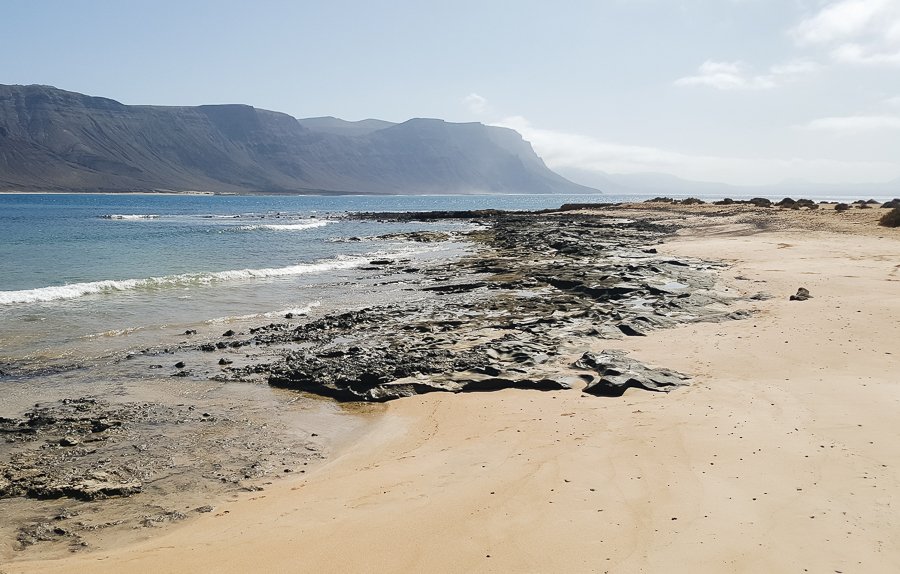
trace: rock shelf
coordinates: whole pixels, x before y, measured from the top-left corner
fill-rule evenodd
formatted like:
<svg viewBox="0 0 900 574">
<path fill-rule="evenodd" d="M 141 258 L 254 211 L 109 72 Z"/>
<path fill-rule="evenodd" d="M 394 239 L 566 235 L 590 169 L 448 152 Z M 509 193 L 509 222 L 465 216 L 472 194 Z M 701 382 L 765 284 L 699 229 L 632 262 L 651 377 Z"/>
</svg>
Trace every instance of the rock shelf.
<svg viewBox="0 0 900 574">
<path fill-rule="evenodd" d="M 468 234 L 479 249 L 466 258 L 423 271 L 423 278 L 414 288 L 434 296 L 411 304 L 394 304 L 329 315 L 289 329 L 278 323 L 252 330 L 251 338 L 228 343 L 284 349 L 273 362 L 225 369 L 220 376 L 226 380 L 264 374 L 270 384 L 347 401 L 381 402 L 431 392 L 465 392 L 517 388 L 541 390 L 579 389 L 591 394 L 615 395 L 621 384 L 599 391 L 610 377 L 575 366 L 565 357 L 603 351 L 610 341 L 688 322 L 737 320 L 749 317 L 749 313 L 731 306 L 738 300 L 716 286 L 716 271 L 724 266 L 717 262 L 681 259 L 659 254 L 655 247 L 676 227 L 637 220 L 591 216 L 571 212 L 528 214 L 489 211 L 367 215 L 381 219 L 468 219 L 487 223 L 485 228 Z M 628 361 L 632 371 L 643 373 L 643 382 L 623 385 L 652 390 L 671 390 L 670 374 L 660 370 L 655 379 L 647 368 Z"/>
</svg>

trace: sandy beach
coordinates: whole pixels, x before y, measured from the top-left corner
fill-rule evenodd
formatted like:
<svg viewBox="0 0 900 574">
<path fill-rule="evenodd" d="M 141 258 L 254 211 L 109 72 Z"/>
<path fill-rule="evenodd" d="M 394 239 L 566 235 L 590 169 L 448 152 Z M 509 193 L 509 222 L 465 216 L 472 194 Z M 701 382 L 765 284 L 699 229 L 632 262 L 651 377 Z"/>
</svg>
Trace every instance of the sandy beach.
<svg viewBox="0 0 900 574">
<path fill-rule="evenodd" d="M 595 339 L 590 350 L 623 349 L 646 364 L 677 370 L 693 377 L 690 385 L 667 394 L 631 389 L 619 398 L 589 396 L 577 389 L 545 392 L 511 389 L 488 393 L 435 393 L 392 401 L 367 434 L 306 476 L 282 480 L 260 492 L 241 494 L 207 514 L 122 547 L 110 538 L 106 547 L 57 560 L 20 559 L 0 566 L 2 573 L 76 572 L 900 572 L 900 426 L 896 414 L 900 401 L 900 230 L 876 226 L 881 209 L 796 211 L 703 206 L 659 209 L 642 205 L 604 210 L 599 214 L 678 222 L 684 228 L 659 248 L 660 253 L 724 261 L 730 265 L 719 273 L 719 289 L 746 296 L 762 291 L 773 297 L 736 304 L 753 313 L 749 319 L 719 323 L 694 323 L 616 340 Z M 810 290 L 811 300 L 788 301 L 800 286 Z M 559 360 L 571 363 L 581 355 L 574 347 Z"/>
</svg>

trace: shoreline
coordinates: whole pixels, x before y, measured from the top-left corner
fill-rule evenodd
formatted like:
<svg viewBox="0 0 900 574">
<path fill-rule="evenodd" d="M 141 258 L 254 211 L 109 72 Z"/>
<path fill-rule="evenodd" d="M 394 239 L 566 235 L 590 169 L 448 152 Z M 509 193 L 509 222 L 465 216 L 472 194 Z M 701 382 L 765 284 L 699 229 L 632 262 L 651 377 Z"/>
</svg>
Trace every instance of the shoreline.
<svg viewBox="0 0 900 574">
<path fill-rule="evenodd" d="M 892 442 L 892 407 L 900 396 L 884 377 L 900 366 L 890 343 L 900 340 L 895 322 L 898 241 L 897 230 L 864 227 L 866 215 L 768 213 L 742 209 L 710 218 L 711 209 L 650 209 L 604 208 L 603 215 L 624 216 L 643 213 L 652 218 L 678 220 L 686 228 L 658 249 L 666 255 L 732 260 L 732 267 L 719 272 L 722 286 L 746 298 L 764 288 L 776 298 L 745 302 L 756 314 L 750 319 L 720 323 L 695 323 L 597 343 L 597 348 L 622 348 L 650 365 L 672 368 L 693 375 L 692 385 L 667 395 L 633 390 L 616 399 L 587 396 L 575 389 L 541 392 L 511 389 L 490 393 L 435 393 L 394 401 L 365 437 L 300 481 L 283 481 L 257 496 L 227 504 L 228 515 L 204 516 L 142 543 L 46 562 L 16 561 L 2 567 L 8 571 L 115 571 L 123 569 L 245 571 L 250 568 L 295 571 L 429 570 L 517 571 L 698 571 L 890 570 L 900 562 L 897 521 L 882 505 L 899 491 L 900 477 L 890 464 L 900 453 Z M 798 286 L 808 286 L 814 298 L 801 302 L 786 301 Z M 821 231 L 826 216 L 843 232 Z M 346 553 L 346 540 L 354 540 L 354 553 Z"/>
</svg>

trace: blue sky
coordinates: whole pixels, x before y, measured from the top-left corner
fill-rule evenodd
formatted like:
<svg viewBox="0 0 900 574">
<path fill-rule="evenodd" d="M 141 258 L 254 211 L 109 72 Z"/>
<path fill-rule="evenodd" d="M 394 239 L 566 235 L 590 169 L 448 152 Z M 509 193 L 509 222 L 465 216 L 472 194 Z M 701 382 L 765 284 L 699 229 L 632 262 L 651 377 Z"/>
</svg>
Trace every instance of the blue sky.
<svg viewBox="0 0 900 574">
<path fill-rule="evenodd" d="M 208 103 L 245 103 L 302 117 L 330 115 L 352 120 L 373 117 L 395 121 L 421 116 L 504 125 L 520 130 L 551 167 L 572 167 L 611 173 L 662 172 L 696 180 L 758 185 L 791 180 L 836 183 L 885 181 L 900 177 L 900 0 L 602 0 L 553 3 L 525 1 L 383 2 L 192 1 L 74 1 L 6 0 L 0 25 L 0 84 L 42 84 L 115 99 L 128 104 L 193 105 Z"/>
</svg>

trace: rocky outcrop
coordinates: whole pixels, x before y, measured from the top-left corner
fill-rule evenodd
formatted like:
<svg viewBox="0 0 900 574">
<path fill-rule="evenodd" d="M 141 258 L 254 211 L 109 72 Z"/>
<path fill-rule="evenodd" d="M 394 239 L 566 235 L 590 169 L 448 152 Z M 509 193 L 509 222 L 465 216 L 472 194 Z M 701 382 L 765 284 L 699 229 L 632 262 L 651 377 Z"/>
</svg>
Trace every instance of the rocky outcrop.
<svg viewBox="0 0 900 574">
<path fill-rule="evenodd" d="M 598 354 L 587 352 L 573 364 L 576 368 L 595 371 L 599 375 L 598 379 L 588 384 L 583 390 L 586 393 L 599 396 L 616 397 L 622 396 L 627 389 L 634 388 L 660 392 L 668 392 L 680 386 L 688 384 L 689 376 L 667 369 L 657 369 L 649 368 L 639 362 L 627 357 L 627 352 L 619 350 L 605 350 Z"/>
<path fill-rule="evenodd" d="M 281 358 L 268 364 L 222 365 L 216 380 L 256 380 L 262 373 L 270 384 L 348 401 L 382 402 L 424 393 L 493 391 L 510 388 L 545 390 L 580 388 L 592 377 L 562 360 L 561 349 L 581 344 L 589 352 L 605 340 L 645 335 L 651 331 L 687 322 L 740 320 L 751 316 L 746 310 L 729 308 L 734 299 L 715 290 L 715 272 L 721 264 L 662 255 L 652 246 L 674 229 L 645 222 L 587 216 L 573 212 L 536 214 L 472 213 L 470 217 L 490 224 L 469 236 L 479 247 L 478 252 L 450 264 L 417 270 L 422 276 L 413 286 L 425 299 L 328 315 L 291 327 L 276 323 L 249 330 L 249 336 L 228 336 L 228 346 L 267 347 L 270 353 L 282 348 Z M 367 217 L 430 220 L 442 217 L 443 213 L 372 214 Z M 464 212 L 450 212 L 448 218 L 462 219 Z M 223 341 L 204 344 L 217 348 Z M 390 266 L 375 266 L 384 273 Z"/>
</svg>

